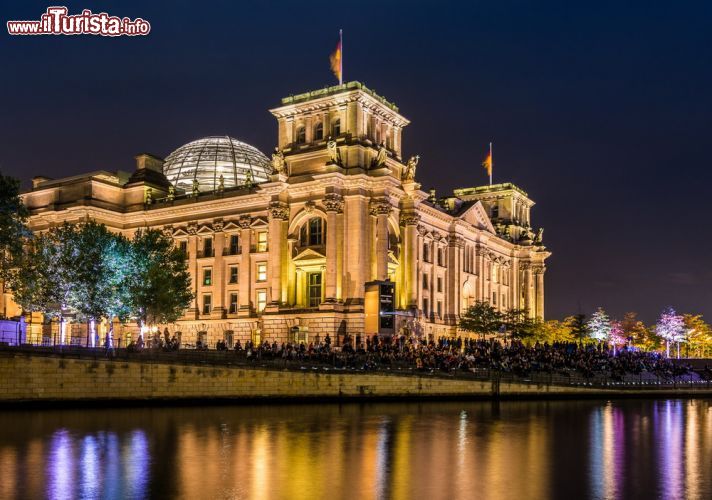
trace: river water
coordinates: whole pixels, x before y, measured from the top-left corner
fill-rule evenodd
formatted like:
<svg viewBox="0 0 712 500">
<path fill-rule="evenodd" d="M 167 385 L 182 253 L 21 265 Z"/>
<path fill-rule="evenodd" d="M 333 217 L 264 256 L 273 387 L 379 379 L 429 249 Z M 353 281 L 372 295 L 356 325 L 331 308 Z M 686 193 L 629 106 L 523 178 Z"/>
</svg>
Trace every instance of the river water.
<svg viewBox="0 0 712 500">
<path fill-rule="evenodd" d="M 256 498 L 329 498 L 521 499 L 646 498 L 712 498 L 712 400 L 627 400 L 623 401 L 483 402 L 238 406 L 16 411 L 0 413 L 0 498 Z"/>
</svg>

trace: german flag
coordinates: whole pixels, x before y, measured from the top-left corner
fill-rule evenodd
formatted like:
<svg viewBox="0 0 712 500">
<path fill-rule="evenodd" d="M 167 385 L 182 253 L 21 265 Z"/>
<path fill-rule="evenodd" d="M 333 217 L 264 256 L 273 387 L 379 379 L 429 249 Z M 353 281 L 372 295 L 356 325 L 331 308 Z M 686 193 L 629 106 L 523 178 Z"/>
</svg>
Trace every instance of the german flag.
<svg viewBox="0 0 712 500">
<path fill-rule="evenodd" d="M 491 149 L 487 156 L 482 165 L 486 170 L 489 176 L 493 175 L 492 174 L 492 171 L 493 161 Z"/>
<path fill-rule="evenodd" d="M 342 65 L 342 56 L 343 52 L 342 47 L 342 32 L 340 29 L 340 34 L 338 43 L 334 52 L 330 56 L 330 63 L 331 69 L 335 76 L 339 80 L 339 84 L 342 84 L 343 80 Z"/>
</svg>

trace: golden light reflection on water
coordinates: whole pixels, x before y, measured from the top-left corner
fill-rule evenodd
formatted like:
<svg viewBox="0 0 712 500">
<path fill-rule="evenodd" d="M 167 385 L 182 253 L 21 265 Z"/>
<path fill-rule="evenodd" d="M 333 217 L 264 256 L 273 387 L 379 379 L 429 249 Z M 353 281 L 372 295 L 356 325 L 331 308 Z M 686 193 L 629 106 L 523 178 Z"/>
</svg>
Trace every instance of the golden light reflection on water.
<svg viewBox="0 0 712 500">
<path fill-rule="evenodd" d="M 185 408 L 0 413 L 0 498 L 26 497 L 33 498 L 140 498 L 151 496 L 192 499 L 209 498 L 250 498 L 254 499 L 309 498 L 478 498 L 496 500 L 514 498 L 618 498 L 633 495 L 646 498 L 712 498 L 712 409 L 709 401 L 672 401 L 584 402 L 540 402 L 289 406 Z"/>
</svg>

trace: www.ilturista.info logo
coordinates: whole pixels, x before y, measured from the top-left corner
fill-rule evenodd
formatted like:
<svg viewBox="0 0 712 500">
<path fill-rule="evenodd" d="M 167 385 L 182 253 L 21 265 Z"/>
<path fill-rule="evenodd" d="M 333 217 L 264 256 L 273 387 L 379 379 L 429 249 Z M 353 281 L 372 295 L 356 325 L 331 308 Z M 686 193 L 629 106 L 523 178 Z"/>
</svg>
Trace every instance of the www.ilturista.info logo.
<svg viewBox="0 0 712 500">
<path fill-rule="evenodd" d="M 83 10 L 81 14 L 69 15 L 67 7 L 61 6 L 53 6 L 47 8 L 46 12 L 41 17 L 39 21 L 7 21 L 7 27 L 9 35 L 79 35 L 83 34 L 105 36 L 141 36 L 149 34 L 151 27 L 149 22 L 140 18 L 132 19 L 126 17 L 122 18 L 115 16 L 111 16 L 104 12 L 96 14 L 87 9 Z"/>
</svg>

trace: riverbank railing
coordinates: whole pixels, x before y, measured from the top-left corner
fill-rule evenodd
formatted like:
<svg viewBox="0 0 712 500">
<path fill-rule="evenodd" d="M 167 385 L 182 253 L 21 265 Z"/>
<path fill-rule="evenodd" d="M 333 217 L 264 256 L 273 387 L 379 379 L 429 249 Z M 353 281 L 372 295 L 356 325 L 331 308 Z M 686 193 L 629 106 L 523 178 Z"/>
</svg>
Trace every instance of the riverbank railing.
<svg viewBox="0 0 712 500">
<path fill-rule="evenodd" d="M 235 368 L 304 371 L 328 373 L 371 373 L 452 378 L 509 383 L 519 383 L 540 385 L 594 387 L 606 387 L 618 389 L 666 389 L 684 387 L 712 388 L 711 381 L 700 372 L 692 371 L 684 375 L 664 376 L 645 371 L 638 374 L 627 373 L 623 376 L 615 376 L 604 371 L 588 375 L 573 370 L 533 371 L 525 374 L 482 367 L 444 371 L 439 369 L 416 369 L 411 362 L 396 360 L 388 364 L 370 365 L 366 356 L 356 354 L 346 360 L 334 352 L 304 359 L 292 359 L 255 350 L 253 355 L 248 356 L 246 351 L 228 351 L 185 349 L 173 351 L 158 349 L 133 350 L 125 348 L 118 349 L 92 348 L 72 346 L 0 346 L 0 355 L 22 355 L 103 361 L 208 366 L 222 366 Z"/>
</svg>

